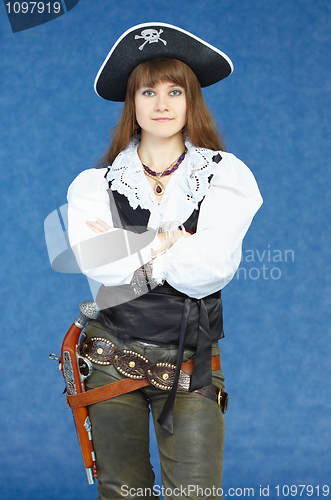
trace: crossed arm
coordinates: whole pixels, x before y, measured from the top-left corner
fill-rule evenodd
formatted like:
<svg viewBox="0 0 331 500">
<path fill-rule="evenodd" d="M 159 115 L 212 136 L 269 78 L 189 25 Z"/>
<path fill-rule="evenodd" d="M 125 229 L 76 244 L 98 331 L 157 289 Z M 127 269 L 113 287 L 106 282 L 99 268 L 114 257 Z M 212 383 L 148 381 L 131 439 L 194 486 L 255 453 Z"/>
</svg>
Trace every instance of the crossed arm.
<svg viewBox="0 0 331 500">
<path fill-rule="evenodd" d="M 170 248 L 179 238 L 184 237 L 188 237 L 192 235 L 184 230 L 179 230 L 177 231 L 171 231 L 167 233 L 158 233 L 157 236 L 161 243 L 161 247 L 156 250 L 152 250 L 152 256 L 156 256 Z M 109 225 L 101 220 L 97 219 L 99 220 L 93 221 L 87 219 L 86 224 L 94 233 L 99 234 L 104 233 L 111 229 Z"/>
</svg>

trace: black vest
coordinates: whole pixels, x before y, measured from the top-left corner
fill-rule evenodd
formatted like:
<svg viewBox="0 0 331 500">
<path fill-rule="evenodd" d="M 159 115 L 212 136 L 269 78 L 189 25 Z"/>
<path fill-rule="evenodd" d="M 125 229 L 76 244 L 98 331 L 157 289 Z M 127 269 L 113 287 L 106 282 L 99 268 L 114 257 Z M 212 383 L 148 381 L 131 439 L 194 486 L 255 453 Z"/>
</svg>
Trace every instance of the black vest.
<svg viewBox="0 0 331 500">
<path fill-rule="evenodd" d="M 116 296 L 120 293 L 133 295 L 130 285 L 111 287 L 101 286 L 98 293 L 96 300 L 101 310 L 99 321 L 105 327 L 123 338 L 131 338 L 148 341 L 174 344 L 178 344 L 184 303 L 186 295 L 176 290 L 170 284 L 166 283 L 153 289 L 141 296 L 129 301 L 113 307 L 108 307 L 112 302 L 112 296 Z M 109 191 L 111 204 L 116 203 L 117 215 L 113 209 L 112 214 L 115 227 L 120 227 L 135 232 L 141 232 L 144 227 L 146 230 L 151 211 L 138 207 L 134 210 L 129 204 L 128 199 L 116 191 Z M 209 328 L 210 342 L 223 337 L 222 304 L 219 291 L 209 296 L 203 299 L 207 309 L 209 320 Z M 197 346 L 200 310 L 198 299 L 192 299 L 191 308 L 187 326 L 185 346 Z M 200 207 L 202 200 L 183 225 L 185 229 L 195 233 L 197 226 Z"/>
</svg>

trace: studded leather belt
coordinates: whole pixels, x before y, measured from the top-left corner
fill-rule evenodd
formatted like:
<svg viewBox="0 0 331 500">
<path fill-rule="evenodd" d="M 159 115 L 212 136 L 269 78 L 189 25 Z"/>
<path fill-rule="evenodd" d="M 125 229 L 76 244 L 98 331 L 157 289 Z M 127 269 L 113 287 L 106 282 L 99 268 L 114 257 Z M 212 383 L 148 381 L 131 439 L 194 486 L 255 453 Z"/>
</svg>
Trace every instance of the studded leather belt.
<svg viewBox="0 0 331 500">
<path fill-rule="evenodd" d="M 128 378 L 76 395 L 68 395 L 67 400 L 72 409 L 100 402 L 122 394 L 130 392 L 144 386 L 151 384 L 160 389 L 170 391 L 175 377 L 176 365 L 164 362 L 152 363 L 146 358 L 138 353 L 127 349 L 120 350 L 111 342 L 105 338 L 97 337 L 93 337 L 86 340 L 81 347 L 81 354 L 89 360 L 96 364 L 103 365 L 113 365 L 123 375 Z M 228 396 L 226 392 L 212 384 L 193 391 L 217 402 L 223 413 L 227 411 L 227 404 Z M 190 374 L 193 372 L 194 360 L 182 363 L 178 383 L 178 390 L 189 392 L 191 379 Z M 212 357 L 212 370 L 217 370 L 221 368 L 220 361 L 220 355 Z"/>
</svg>

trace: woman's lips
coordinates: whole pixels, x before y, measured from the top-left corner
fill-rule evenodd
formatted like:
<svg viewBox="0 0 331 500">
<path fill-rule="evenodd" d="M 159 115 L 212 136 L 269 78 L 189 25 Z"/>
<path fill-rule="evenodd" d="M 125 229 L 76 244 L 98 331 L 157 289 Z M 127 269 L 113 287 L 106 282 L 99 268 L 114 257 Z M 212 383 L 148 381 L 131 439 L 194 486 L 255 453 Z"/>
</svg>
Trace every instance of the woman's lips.
<svg viewBox="0 0 331 500">
<path fill-rule="evenodd" d="M 153 121 L 162 122 L 168 122 L 173 120 L 173 118 L 154 118 Z"/>
</svg>

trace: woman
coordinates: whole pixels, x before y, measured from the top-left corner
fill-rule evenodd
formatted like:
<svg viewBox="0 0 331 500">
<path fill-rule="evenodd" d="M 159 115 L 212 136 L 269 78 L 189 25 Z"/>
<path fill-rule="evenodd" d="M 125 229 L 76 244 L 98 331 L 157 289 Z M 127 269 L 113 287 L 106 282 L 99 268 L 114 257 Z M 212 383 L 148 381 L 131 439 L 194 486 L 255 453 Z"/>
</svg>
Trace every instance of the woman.
<svg viewBox="0 0 331 500">
<path fill-rule="evenodd" d="M 96 78 L 96 91 L 104 99 L 126 102 L 110 148 L 102 160 L 101 168 L 82 171 L 68 190 L 70 242 L 82 272 L 102 284 L 97 297 L 101 312 L 99 320 L 90 322 L 85 332 L 81 351 L 93 364 L 93 373 L 86 383 L 89 390 L 126 379 L 134 381 L 132 389 L 115 397 L 89 406 L 98 474 L 100 499 L 127 498 L 158 498 L 158 488 L 153 489 L 154 475 L 149 458 L 149 412 L 151 408 L 159 450 L 164 498 L 221 498 L 224 428 L 224 420 L 220 407 L 225 405 L 224 379 L 220 366 L 218 341 L 223 335 L 220 290 L 231 280 L 240 262 L 242 240 L 262 200 L 253 175 L 241 161 L 224 150 L 223 144 L 202 96 L 201 87 L 213 84 L 232 73 L 232 63 L 225 54 L 180 28 L 162 23 L 151 23 L 133 27 L 121 36 L 108 55 Z"/>
</svg>

